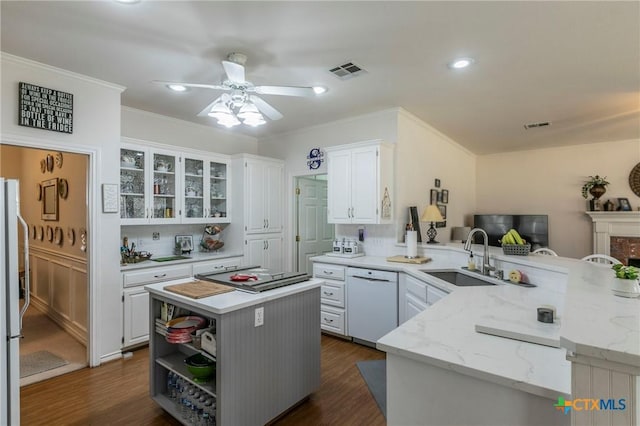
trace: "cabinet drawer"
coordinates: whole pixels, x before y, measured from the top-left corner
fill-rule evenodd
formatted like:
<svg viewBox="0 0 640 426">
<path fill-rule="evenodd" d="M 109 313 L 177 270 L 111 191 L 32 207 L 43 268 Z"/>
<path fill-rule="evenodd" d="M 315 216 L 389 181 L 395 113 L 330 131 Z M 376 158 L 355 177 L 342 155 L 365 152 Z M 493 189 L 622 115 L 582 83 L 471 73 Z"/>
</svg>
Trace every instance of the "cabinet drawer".
<svg viewBox="0 0 640 426">
<path fill-rule="evenodd" d="M 321 287 L 321 304 L 327 304 L 345 308 L 345 298 L 344 283 L 326 281 Z"/>
<path fill-rule="evenodd" d="M 406 276 L 406 290 L 408 294 L 410 294 L 420 301 L 426 304 L 428 299 L 427 298 L 427 294 L 426 287 L 427 289 L 427 284 L 420 281 L 410 276 Z"/>
<path fill-rule="evenodd" d="M 186 264 L 167 267 L 162 267 L 149 269 L 138 271 L 127 272 L 123 274 L 123 283 L 124 287 L 129 287 L 158 282 L 173 280 L 175 279 L 191 277 L 192 268 L 191 264 Z"/>
<path fill-rule="evenodd" d="M 218 272 L 226 269 L 227 268 L 231 269 L 236 268 L 240 266 L 242 262 L 242 257 L 237 257 L 235 258 L 218 260 L 216 261 L 212 261 L 198 262 L 193 264 L 193 275 L 209 273 L 210 272 Z"/>
<path fill-rule="evenodd" d="M 341 309 L 337 309 L 321 305 L 321 329 L 342 335 L 347 335 L 345 327 L 346 322 L 345 319 L 345 311 Z"/>
<path fill-rule="evenodd" d="M 431 305 L 435 303 L 447 295 L 448 295 L 448 293 L 444 291 L 430 285 L 429 286 L 428 284 L 426 293 L 427 295 L 427 301 L 429 305 Z"/>
<path fill-rule="evenodd" d="M 313 272 L 315 277 L 320 278 L 326 278 L 335 280 L 344 281 L 345 279 L 345 267 L 325 264 L 314 264 Z"/>
</svg>

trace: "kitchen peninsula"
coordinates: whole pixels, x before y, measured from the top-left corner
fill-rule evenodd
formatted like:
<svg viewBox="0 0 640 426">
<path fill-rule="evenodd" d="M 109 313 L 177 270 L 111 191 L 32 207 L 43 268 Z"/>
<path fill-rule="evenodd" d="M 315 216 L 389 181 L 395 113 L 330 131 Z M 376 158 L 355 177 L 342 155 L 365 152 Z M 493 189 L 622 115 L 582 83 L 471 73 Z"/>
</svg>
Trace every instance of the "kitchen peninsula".
<svg viewBox="0 0 640 426">
<path fill-rule="evenodd" d="M 499 248 L 490 251 L 492 265 L 502 270 L 520 269 L 537 287 L 529 288 L 498 282 L 494 285 L 475 287 L 459 287 L 428 275 L 429 270 L 462 268 L 468 255 L 458 244 L 426 248 L 424 254 L 432 258 L 431 262 L 421 265 L 391 263 L 380 257 L 346 259 L 324 256 L 312 259 L 317 263 L 395 271 L 413 278 L 450 293 L 411 318 L 403 318 L 400 308 L 400 325 L 377 341 L 377 347 L 387 353 L 387 420 L 389 424 L 469 424 L 599 424 L 637 424 L 640 393 L 638 376 L 640 372 L 640 300 L 615 297 L 609 289 L 614 278 L 610 267 L 577 260 L 543 255 L 504 256 Z M 626 410 L 572 412 L 569 416 L 554 407 L 559 397 L 569 401 L 573 398 L 612 399 L 626 398 Z M 476 332 L 476 325 L 487 322 L 528 330 L 554 341 L 553 347 Z M 536 308 L 542 305 L 554 305 L 558 320 L 544 330 L 536 320 Z M 407 289 L 400 285 L 398 295 L 401 308 Z M 473 253 L 482 253 L 478 246 Z"/>
<path fill-rule="evenodd" d="M 156 329 L 156 318 L 160 318 L 163 303 L 169 303 L 191 314 L 206 318 L 215 328 L 215 354 L 216 368 L 215 379 L 199 389 L 215 399 L 215 419 L 217 425 L 261 425 L 269 422 L 308 396 L 320 387 L 320 280 L 313 279 L 255 294 L 237 290 L 199 299 L 182 296 L 164 289 L 166 285 L 186 283 L 193 279 L 184 279 L 144 286 L 150 294 L 150 330 Z M 202 351 L 189 344 L 173 344 L 168 342 L 158 330 L 150 334 L 150 395 L 167 412 L 180 420 L 180 413 L 167 391 L 168 375 L 172 372 L 189 381 L 193 382 L 183 363 L 185 357 Z"/>
</svg>

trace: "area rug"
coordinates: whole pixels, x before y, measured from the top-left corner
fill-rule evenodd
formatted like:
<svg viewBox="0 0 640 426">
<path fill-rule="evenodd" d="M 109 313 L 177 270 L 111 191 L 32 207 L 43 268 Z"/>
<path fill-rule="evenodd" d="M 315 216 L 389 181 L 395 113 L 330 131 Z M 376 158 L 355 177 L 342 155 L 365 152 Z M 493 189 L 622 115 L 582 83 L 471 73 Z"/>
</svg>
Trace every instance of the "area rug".
<svg viewBox="0 0 640 426">
<path fill-rule="evenodd" d="M 30 376 L 53 369 L 66 365 L 68 362 L 61 358 L 47 351 L 39 351 L 20 356 L 20 376 L 21 378 Z"/>
<path fill-rule="evenodd" d="M 386 360 L 371 360 L 369 361 L 361 361 L 356 363 L 357 366 L 371 393 L 386 419 Z"/>
</svg>

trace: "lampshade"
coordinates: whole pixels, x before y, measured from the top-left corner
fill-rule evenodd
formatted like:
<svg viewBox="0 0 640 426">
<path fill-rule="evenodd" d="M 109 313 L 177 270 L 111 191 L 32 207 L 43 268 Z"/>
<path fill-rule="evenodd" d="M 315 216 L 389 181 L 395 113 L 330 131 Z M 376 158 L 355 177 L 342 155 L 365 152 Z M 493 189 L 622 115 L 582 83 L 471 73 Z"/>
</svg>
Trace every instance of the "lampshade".
<svg viewBox="0 0 640 426">
<path fill-rule="evenodd" d="M 453 227 L 452 230 L 452 240 L 455 241 L 460 241 L 465 242 L 471 229 L 470 227 Z"/>
<path fill-rule="evenodd" d="M 432 205 L 427 206 L 422 215 L 420 220 L 423 222 L 440 222 L 444 221 L 444 220 L 437 206 L 432 204 Z"/>
</svg>

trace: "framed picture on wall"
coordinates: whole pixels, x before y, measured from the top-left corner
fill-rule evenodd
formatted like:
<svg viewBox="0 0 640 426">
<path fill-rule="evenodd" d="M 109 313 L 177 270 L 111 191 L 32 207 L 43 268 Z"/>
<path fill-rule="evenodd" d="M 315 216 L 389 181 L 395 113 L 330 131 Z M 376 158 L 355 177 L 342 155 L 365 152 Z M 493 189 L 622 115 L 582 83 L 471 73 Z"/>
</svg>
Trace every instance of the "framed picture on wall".
<svg viewBox="0 0 640 426">
<path fill-rule="evenodd" d="M 47 221 L 58 221 L 58 181 L 57 177 L 52 179 L 46 180 L 41 183 L 42 191 L 41 201 L 42 209 L 41 219 Z"/>
<path fill-rule="evenodd" d="M 445 189 L 444 189 L 440 192 L 442 192 L 441 202 L 445 204 L 449 203 L 448 202 L 448 193 L 449 191 Z"/>
<path fill-rule="evenodd" d="M 438 198 L 438 190 L 434 189 L 431 189 L 430 194 L 430 204 L 433 205 L 437 204 Z"/>
</svg>

